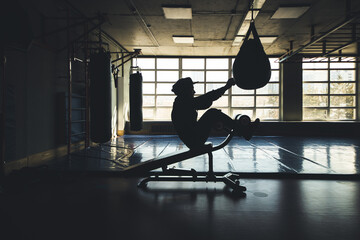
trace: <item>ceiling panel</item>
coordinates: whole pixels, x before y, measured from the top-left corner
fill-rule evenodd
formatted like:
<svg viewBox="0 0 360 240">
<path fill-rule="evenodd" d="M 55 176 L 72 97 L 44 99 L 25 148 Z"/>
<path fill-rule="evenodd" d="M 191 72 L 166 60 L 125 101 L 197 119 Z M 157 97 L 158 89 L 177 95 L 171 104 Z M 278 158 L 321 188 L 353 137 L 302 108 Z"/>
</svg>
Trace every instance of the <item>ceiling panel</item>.
<svg viewBox="0 0 360 240">
<path fill-rule="evenodd" d="M 190 0 L 186 1 L 174 0 L 106 0 L 98 1 L 72 0 L 71 3 L 88 17 L 95 17 L 98 13 L 106 14 L 109 20 L 102 27 L 130 52 L 135 48 L 141 48 L 144 55 L 206 55 L 217 56 L 236 55 L 241 46 L 232 46 L 233 41 L 248 9 L 249 1 L 217 0 Z M 281 55 L 290 49 L 290 40 L 295 50 L 311 40 L 311 27 L 317 35 L 324 33 L 344 20 L 346 16 L 346 1 L 332 0 L 267 0 L 255 20 L 256 27 L 260 36 L 275 36 L 279 37 L 271 44 L 264 44 L 264 49 L 268 55 Z M 167 5 L 185 5 L 192 6 L 193 19 L 189 20 L 183 20 L 165 19 L 162 6 Z M 307 5 L 311 8 L 298 19 L 270 19 L 279 6 L 288 6 Z M 175 44 L 172 39 L 172 35 L 193 35 L 196 41 L 192 44 Z M 360 1 L 351 0 L 351 12 L 355 13 L 360 11 Z M 342 52 L 351 53 L 356 53 L 353 43 L 350 48 L 344 48 Z"/>
</svg>

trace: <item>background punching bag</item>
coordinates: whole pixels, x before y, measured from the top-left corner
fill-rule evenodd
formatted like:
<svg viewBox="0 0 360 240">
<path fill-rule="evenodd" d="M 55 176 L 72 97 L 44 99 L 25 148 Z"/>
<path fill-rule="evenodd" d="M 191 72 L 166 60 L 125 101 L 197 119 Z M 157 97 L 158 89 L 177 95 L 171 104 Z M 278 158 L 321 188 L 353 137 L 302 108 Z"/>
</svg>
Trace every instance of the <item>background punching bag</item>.
<svg viewBox="0 0 360 240">
<path fill-rule="evenodd" d="M 235 59 L 233 66 L 233 75 L 237 86 L 243 89 L 256 89 L 260 88 L 264 86 L 270 81 L 271 73 L 271 69 L 269 60 L 264 50 L 256 30 L 254 22 L 252 21 L 249 28 L 239 52 Z M 254 39 L 249 39 L 250 34 L 252 31 Z"/>
<path fill-rule="evenodd" d="M 135 73 L 130 75 L 130 129 L 133 131 L 138 131 L 142 129 L 143 122 L 142 107 L 143 103 L 142 96 L 142 74 L 138 72 Z"/>
<path fill-rule="evenodd" d="M 112 135 L 111 126 L 112 113 L 111 108 L 111 73 L 110 69 L 111 65 L 110 58 L 110 54 L 105 52 L 100 52 L 90 56 L 89 73 L 90 71 L 90 136 L 92 141 L 98 143 L 102 143 L 106 142 L 110 140 Z"/>
</svg>

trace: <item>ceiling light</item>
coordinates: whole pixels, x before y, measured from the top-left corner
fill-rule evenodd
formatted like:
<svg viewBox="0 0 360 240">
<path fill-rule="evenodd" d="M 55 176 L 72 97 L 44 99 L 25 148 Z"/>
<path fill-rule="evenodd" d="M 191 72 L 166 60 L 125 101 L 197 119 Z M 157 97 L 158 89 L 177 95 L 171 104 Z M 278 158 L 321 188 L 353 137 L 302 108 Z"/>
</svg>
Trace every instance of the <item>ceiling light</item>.
<svg viewBox="0 0 360 240">
<path fill-rule="evenodd" d="M 176 43 L 186 44 L 190 44 L 194 43 L 194 37 L 192 36 L 175 36 L 174 34 L 173 39 L 173 41 Z"/>
<path fill-rule="evenodd" d="M 166 19 L 192 19 L 192 9 L 189 7 L 162 7 Z"/>
<path fill-rule="evenodd" d="M 270 44 L 274 42 L 277 38 L 277 36 L 259 36 L 260 40 L 262 44 Z"/>
<path fill-rule="evenodd" d="M 272 19 L 293 19 L 298 18 L 306 12 L 310 7 L 308 6 L 299 6 L 297 7 L 279 7 L 276 12 L 275 12 L 271 18 Z"/>
</svg>

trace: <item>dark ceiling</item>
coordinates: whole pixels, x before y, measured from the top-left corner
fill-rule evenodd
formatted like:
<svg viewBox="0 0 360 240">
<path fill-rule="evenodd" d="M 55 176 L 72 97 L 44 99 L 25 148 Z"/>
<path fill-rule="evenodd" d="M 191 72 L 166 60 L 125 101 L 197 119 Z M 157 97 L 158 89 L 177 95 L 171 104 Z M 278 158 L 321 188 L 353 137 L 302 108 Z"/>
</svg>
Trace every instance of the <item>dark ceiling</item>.
<svg viewBox="0 0 360 240">
<path fill-rule="evenodd" d="M 71 4 L 88 17 L 93 17 L 100 13 L 106 16 L 107 20 L 101 27 L 129 51 L 140 48 L 143 55 L 216 56 L 227 56 L 236 55 L 240 46 L 233 46 L 234 39 L 249 8 L 249 0 L 185 0 L 181 1 L 173 0 L 105 0 L 99 1 L 77 0 L 70 0 Z M 308 45 L 301 53 L 308 53 L 320 55 L 325 53 L 338 54 L 338 50 L 342 49 L 343 54 L 353 54 L 357 53 L 355 42 L 359 40 L 360 27 L 353 23 L 360 22 L 356 18 L 352 19 L 360 10 L 360 1 L 354 0 L 348 1 L 342 0 L 266 0 L 255 20 L 255 25 L 260 36 L 277 36 L 276 40 L 270 44 L 263 44 L 267 55 L 284 55 L 292 46 L 294 51 L 314 40 L 320 40 L 316 43 Z M 270 19 L 275 11 L 281 6 L 297 6 L 307 4 L 310 8 L 302 16 L 296 19 Z M 162 5 L 185 5 L 192 7 L 192 19 L 165 19 Z M 194 44 L 177 44 L 173 42 L 172 35 L 194 35 Z M 330 35 L 323 35 L 333 29 L 342 26 Z"/>
</svg>

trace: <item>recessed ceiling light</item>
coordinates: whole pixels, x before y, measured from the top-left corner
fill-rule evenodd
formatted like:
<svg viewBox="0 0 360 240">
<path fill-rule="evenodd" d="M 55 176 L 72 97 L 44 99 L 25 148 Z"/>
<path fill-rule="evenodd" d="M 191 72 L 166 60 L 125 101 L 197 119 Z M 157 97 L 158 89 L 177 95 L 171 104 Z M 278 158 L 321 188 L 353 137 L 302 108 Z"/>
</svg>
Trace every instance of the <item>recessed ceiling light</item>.
<svg viewBox="0 0 360 240">
<path fill-rule="evenodd" d="M 274 42 L 277 38 L 277 36 L 259 36 L 260 40 L 262 44 L 270 44 Z"/>
<path fill-rule="evenodd" d="M 272 19 L 291 19 L 298 18 L 306 12 L 310 7 L 308 6 L 297 6 L 295 7 L 279 7 L 276 12 L 275 12 L 271 18 Z"/>
<path fill-rule="evenodd" d="M 189 7 L 162 7 L 166 19 L 192 19 L 192 9 Z"/>
<path fill-rule="evenodd" d="M 175 43 L 190 44 L 194 43 L 194 37 L 192 36 L 175 36 L 174 34 L 173 39 L 173 40 Z"/>
</svg>

